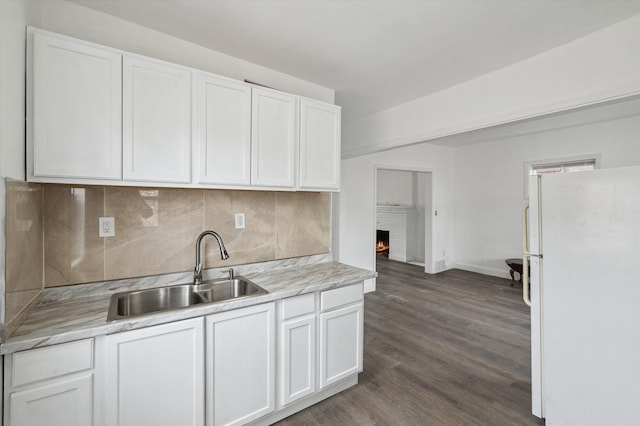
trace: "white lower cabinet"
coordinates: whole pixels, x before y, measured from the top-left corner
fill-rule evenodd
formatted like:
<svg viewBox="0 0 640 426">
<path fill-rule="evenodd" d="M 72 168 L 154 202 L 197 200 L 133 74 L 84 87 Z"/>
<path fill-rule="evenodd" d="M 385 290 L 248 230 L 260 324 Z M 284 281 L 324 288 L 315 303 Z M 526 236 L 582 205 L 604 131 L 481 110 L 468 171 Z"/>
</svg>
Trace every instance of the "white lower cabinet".
<svg viewBox="0 0 640 426">
<path fill-rule="evenodd" d="M 5 356 L 4 426 L 81 426 L 92 425 L 100 422 L 95 422 L 95 386 L 93 338 L 79 341 L 19 352 Z"/>
<path fill-rule="evenodd" d="M 275 385 L 274 380 L 275 358 L 275 303 L 268 303 L 207 316 L 206 321 L 206 407 L 207 425 L 239 425 L 247 423 L 275 410 Z"/>
<path fill-rule="evenodd" d="M 107 336 L 106 377 L 107 382 L 105 415 L 107 426 L 147 426 L 204 425 L 204 347 L 203 318 L 196 318 Z"/>
<path fill-rule="evenodd" d="M 92 399 L 93 377 L 91 373 L 75 377 L 62 379 L 50 384 L 33 387 L 26 390 L 12 393 L 10 399 L 11 425 L 23 425 L 34 426 L 38 425 L 57 426 L 81 426 L 93 424 L 93 403 Z"/>
<path fill-rule="evenodd" d="M 280 306 L 279 345 L 279 408 L 289 404 L 311 394 L 316 391 L 316 342 L 317 338 L 316 327 L 317 317 L 315 311 L 315 294 L 311 293 L 282 300 Z"/>
<path fill-rule="evenodd" d="M 363 331 L 363 288 L 360 284 L 278 300 L 278 315 L 276 319 L 276 301 L 197 318 L 9 354 L 4 358 L 4 426 L 10 426 L 175 426 L 202 426 L 241 425 L 254 422 L 270 424 L 356 383 L 355 377 L 362 369 Z"/>
<path fill-rule="evenodd" d="M 321 294 L 321 312 L 319 320 L 320 339 L 319 358 L 320 379 L 319 384 L 320 389 L 324 388 L 352 375 L 362 371 L 363 347 L 363 291 L 362 284 L 326 291 Z"/>
</svg>

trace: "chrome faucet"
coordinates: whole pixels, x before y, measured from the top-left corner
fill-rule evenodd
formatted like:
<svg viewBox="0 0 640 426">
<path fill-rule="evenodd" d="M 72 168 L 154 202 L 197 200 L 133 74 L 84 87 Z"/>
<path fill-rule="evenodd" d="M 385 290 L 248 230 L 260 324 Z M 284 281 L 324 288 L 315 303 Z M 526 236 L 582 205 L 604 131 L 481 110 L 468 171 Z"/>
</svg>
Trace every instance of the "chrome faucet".
<svg viewBox="0 0 640 426">
<path fill-rule="evenodd" d="M 196 264 L 194 272 L 194 284 L 198 285 L 202 283 L 202 267 L 203 267 L 201 259 L 201 242 L 205 236 L 210 235 L 214 237 L 217 241 L 220 249 L 221 259 L 225 260 L 229 258 L 229 255 L 219 234 L 214 231 L 208 230 L 201 233 L 198 237 L 196 243 Z"/>
</svg>

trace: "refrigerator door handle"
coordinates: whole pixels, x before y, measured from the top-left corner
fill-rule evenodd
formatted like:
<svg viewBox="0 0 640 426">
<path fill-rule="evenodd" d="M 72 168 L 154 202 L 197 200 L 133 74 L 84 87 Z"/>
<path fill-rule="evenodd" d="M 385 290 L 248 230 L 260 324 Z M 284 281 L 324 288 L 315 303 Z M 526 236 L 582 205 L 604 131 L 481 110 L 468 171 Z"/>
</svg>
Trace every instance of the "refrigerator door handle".
<svg viewBox="0 0 640 426">
<path fill-rule="evenodd" d="M 531 306 L 530 288 L 529 279 L 529 257 L 543 257 L 540 255 L 529 253 L 529 245 L 528 218 L 529 204 L 527 203 L 523 208 L 522 216 L 523 226 L 523 267 L 522 271 L 523 293 L 523 301 L 529 306 Z"/>
</svg>

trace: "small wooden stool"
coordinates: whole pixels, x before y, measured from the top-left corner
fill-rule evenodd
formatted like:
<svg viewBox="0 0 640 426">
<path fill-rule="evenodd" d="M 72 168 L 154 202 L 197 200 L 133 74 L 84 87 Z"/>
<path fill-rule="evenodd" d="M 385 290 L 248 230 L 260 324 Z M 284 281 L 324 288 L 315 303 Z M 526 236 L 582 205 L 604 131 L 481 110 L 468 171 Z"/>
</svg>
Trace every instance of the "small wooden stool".
<svg viewBox="0 0 640 426">
<path fill-rule="evenodd" d="M 521 258 L 509 258 L 511 259 L 506 259 L 505 262 L 510 268 L 510 273 L 512 281 L 511 286 L 513 286 L 513 282 L 515 282 L 515 279 L 514 272 L 517 272 L 519 275 L 519 282 L 522 282 L 523 263 Z"/>
</svg>

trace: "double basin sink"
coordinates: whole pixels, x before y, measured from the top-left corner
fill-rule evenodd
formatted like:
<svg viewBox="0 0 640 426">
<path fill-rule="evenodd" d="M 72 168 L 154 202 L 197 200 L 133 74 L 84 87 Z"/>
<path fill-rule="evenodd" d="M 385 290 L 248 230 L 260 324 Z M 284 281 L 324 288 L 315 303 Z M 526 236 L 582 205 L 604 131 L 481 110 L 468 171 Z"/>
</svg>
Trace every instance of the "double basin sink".
<svg viewBox="0 0 640 426">
<path fill-rule="evenodd" d="M 268 293 L 264 289 L 243 277 L 239 276 L 230 279 L 223 279 L 211 281 L 207 281 L 197 285 L 189 284 L 162 287 L 114 294 L 111 298 L 107 321 L 114 321 L 137 316 L 189 307 L 194 305 L 214 303 L 247 297 L 257 296 Z"/>
</svg>

